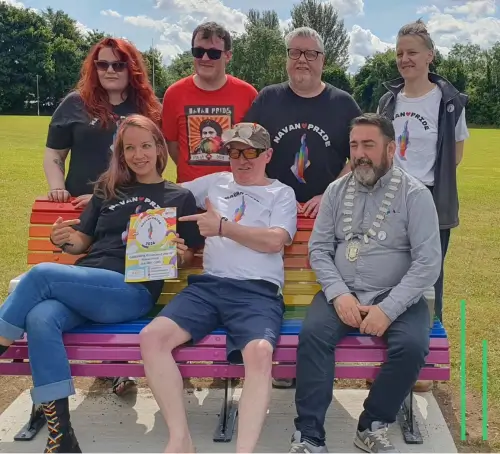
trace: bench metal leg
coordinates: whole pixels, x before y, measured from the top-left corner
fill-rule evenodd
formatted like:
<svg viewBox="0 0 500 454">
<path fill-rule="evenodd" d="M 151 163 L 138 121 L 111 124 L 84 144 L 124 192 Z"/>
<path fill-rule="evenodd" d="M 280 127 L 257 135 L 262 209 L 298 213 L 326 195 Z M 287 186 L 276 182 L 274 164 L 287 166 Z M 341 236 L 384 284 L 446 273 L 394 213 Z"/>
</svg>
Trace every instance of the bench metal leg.
<svg viewBox="0 0 500 454">
<path fill-rule="evenodd" d="M 407 444 L 423 444 L 423 439 L 418 426 L 415 416 L 413 408 L 413 391 L 410 391 L 409 395 L 405 399 L 398 414 L 398 418 L 404 439 Z"/>
<path fill-rule="evenodd" d="M 213 438 L 213 442 L 231 442 L 238 412 L 238 405 L 233 399 L 233 379 L 225 379 L 224 398 L 218 423 Z"/>
<path fill-rule="evenodd" d="M 29 421 L 25 424 L 21 430 L 15 435 L 14 440 L 17 441 L 27 441 L 32 440 L 44 425 L 46 423 L 46 419 L 41 405 L 34 405 L 33 403 Z"/>
</svg>

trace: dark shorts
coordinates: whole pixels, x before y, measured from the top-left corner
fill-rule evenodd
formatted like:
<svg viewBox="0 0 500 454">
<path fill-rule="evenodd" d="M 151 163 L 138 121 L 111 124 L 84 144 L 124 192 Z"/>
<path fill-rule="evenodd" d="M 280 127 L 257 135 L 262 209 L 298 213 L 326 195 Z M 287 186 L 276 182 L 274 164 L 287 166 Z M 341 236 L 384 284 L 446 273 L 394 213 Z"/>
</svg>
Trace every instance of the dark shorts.
<svg viewBox="0 0 500 454">
<path fill-rule="evenodd" d="M 227 330 L 227 358 L 229 362 L 239 364 L 243 363 L 241 352 L 250 341 L 258 339 L 264 339 L 270 342 L 274 349 L 279 338 L 284 312 L 284 304 L 282 295 L 278 293 L 278 285 L 262 280 L 239 280 L 227 278 L 221 278 L 209 275 L 190 275 L 188 279 L 188 285 L 170 301 L 158 315 L 166 317 L 172 320 L 191 335 L 193 343 L 197 343 L 216 329 L 222 327 Z"/>
</svg>

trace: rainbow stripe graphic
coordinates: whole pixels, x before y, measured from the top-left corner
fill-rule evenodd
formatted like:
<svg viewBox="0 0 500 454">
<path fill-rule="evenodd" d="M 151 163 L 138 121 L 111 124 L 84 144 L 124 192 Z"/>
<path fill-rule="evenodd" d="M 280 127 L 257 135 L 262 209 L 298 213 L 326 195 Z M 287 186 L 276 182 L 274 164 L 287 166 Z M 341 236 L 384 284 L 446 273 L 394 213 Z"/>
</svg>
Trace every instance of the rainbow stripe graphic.
<svg viewBox="0 0 500 454">
<path fill-rule="evenodd" d="M 235 210 L 233 218 L 233 222 L 239 222 L 242 218 L 245 212 L 246 206 L 244 196 L 242 196 L 242 201 L 240 206 Z"/>
<path fill-rule="evenodd" d="M 306 169 L 310 166 L 310 162 L 308 158 L 309 151 L 307 145 L 305 132 L 301 137 L 301 145 L 299 150 L 296 154 L 294 163 L 291 168 L 292 172 L 300 183 L 307 183 L 304 177 L 304 173 Z"/>
<path fill-rule="evenodd" d="M 410 144 L 409 138 L 408 119 L 405 123 L 402 134 L 398 137 L 399 151 L 400 156 L 402 160 L 406 160 L 406 152 L 409 144 Z"/>
</svg>

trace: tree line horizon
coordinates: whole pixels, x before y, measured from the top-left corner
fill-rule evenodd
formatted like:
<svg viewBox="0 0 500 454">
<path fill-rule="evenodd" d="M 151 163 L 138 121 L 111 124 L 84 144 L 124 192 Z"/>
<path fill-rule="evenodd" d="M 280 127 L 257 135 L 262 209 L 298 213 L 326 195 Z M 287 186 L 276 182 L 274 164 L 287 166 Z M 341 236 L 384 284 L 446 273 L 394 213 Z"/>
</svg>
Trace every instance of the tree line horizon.
<svg viewBox="0 0 500 454">
<path fill-rule="evenodd" d="M 2 2 L 0 6 L 0 95 L 0 115 L 37 115 L 37 88 L 39 94 L 41 115 L 51 115 L 61 100 L 75 87 L 83 60 L 94 44 L 109 34 L 99 30 L 84 33 L 78 28 L 77 21 L 62 10 L 55 11 L 51 8 L 38 12 L 25 8 L 18 8 Z M 376 112 L 379 98 L 386 92 L 382 82 L 400 77 L 396 66 L 394 47 L 370 56 L 355 74 L 348 74 L 349 56 L 349 36 L 339 12 L 330 4 L 321 3 L 317 0 L 303 0 L 291 7 L 291 22 L 287 29 L 282 30 L 277 12 L 273 10 L 260 11 L 249 9 L 244 31 L 238 34 L 231 31 L 233 38 L 233 57 L 226 72 L 253 84 L 258 91 L 266 86 L 287 80 L 284 36 L 290 29 L 308 25 L 318 31 L 325 43 L 325 64 L 323 80 L 352 94 L 364 112 Z M 430 70 L 446 78 L 459 90 L 469 95 L 469 103 L 466 109 L 467 121 L 470 126 L 489 127 L 500 127 L 500 39 L 489 50 L 470 43 L 456 43 L 446 57 L 438 51 Z M 142 51 L 152 84 L 154 67 L 154 86 L 157 97 L 161 100 L 166 89 L 178 80 L 193 73 L 192 55 L 189 50 L 174 57 L 169 65 L 164 65 L 161 52 L 155 47 Z"/>
</svg>

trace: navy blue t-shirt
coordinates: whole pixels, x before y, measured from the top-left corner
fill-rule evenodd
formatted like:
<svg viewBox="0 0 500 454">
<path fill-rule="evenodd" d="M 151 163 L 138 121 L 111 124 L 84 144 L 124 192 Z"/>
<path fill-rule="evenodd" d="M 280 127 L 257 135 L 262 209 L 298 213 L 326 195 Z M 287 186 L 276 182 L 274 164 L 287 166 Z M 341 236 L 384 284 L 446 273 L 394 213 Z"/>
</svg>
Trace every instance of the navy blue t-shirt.
<svg viewBox="0 0 500 454">
<path fill-rule="evenodd" d="M 246 115 L 244 121 L 258 123 L 267 129 L 271 138 L 271 146 L 274 151 L 266 170 L 268 176 L 278 180 L 294 189 L 297 201 L 303 203 L 318 195 L 323 194 L 329 184 L 337 178 L 350 155 L 349 134 L 351 120 L 360 115 L 361 111 L 354 99 L 348 93 L 329 84 L 325 84 L 325 88 L 317 97 L 305 98 L 298 95 L 290 88 L 288 82 L 265 87 L 259 94 Z"/>
<path fill-rule="evenodd" d="M 88 254 L 76 261 L 75 265 L 111 270 L 125 274 L 125 262 L 126 242 L 131 215 L 158 208 L 177 207 L 177 218 L 198 213 L 195 198 L 191 192 L 173 183 L 165 181 L 157 184 L 145 184 L 137 183 L 130 187 L 120 189 L 126 195 L 120 199 L 106 200 L 94 195 L 80 217 L 80 224 L 73 226 L 74 229 L 92 237 L 93 241 Z M 200 233 L 196 222 L 177 222 L 177 232 L 188 247 L 196 249 L 203 246 L 204 238 Z M 164 281 L 160 280 L 130 285 L 144 285 L 150 292 L 156 302 L 162 291 Z"/>
</svg>

